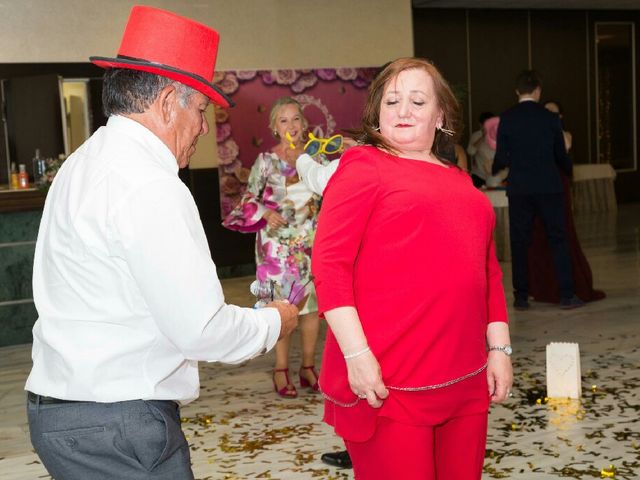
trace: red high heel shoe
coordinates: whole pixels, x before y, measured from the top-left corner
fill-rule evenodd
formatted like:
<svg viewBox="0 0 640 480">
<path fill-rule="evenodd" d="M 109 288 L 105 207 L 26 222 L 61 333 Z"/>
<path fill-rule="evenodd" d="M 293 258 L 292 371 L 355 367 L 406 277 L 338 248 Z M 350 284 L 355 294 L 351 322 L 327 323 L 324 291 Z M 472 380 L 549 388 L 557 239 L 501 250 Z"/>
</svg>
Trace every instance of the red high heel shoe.
<svg viewBox="0 0 640 480">
<path fill-rule="evenodd" d="M 294 385 L 290 382 L 288 374 L 288 368 L 284 368 L 282 369 L 274 369 L 273 374 L 273 384 L 275 392 L 280 396 L 286 398 L 296 398 L 298 394 L 297 390 L 296 390 Z M 279 390 L 276 383 L 275 376 L 277 372 L 284 372 L 285 376 L 287 382 L 286 385 Z M 289 385 L 291 388 L 290 390 Z"/>
<path fill-rule="evenodd" d="M 301 387 L 308 387 L 315 391 L 319 391 L 319 385 L 318 380 L 319 376 L 315 370 L 314 364 L 309 366 L 301 366 L 299 374 L 300 384 Z M 311 370 L 315 378 L 315 383 L 311 384 L 308 379 L 303 376 L 302 373 L 303 370 Z"/>
</svg>

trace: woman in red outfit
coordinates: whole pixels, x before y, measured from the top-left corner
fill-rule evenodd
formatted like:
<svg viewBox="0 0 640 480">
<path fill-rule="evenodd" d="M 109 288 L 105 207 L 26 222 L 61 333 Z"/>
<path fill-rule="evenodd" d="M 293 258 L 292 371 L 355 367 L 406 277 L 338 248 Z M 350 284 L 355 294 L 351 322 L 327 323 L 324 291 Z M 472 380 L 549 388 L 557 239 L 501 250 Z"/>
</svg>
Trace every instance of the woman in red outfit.
<svg viewBox="0 0 640 480">
<path fill-rule="evenodd" d="M 511 351 L 501 271 L 495 256 L 492 234 L 496 218 L 486 196 L 474 188 L 468 175 L 439 155 L 454 143 L 460 109 L 447 83 L 430 61 L 404 57 L 389 64 L 371 84 L 359 139 L 365 145 L 348 149 L 325 190 L 312 260 L 320 310 L 329 324 L 319 385 L 325 397 L 325 419 L 345 441 L 358 480 L 395 479 L 480 479 L 483 465 L 489 403 L 506 399 L 512 382 Z"/>
</svg>

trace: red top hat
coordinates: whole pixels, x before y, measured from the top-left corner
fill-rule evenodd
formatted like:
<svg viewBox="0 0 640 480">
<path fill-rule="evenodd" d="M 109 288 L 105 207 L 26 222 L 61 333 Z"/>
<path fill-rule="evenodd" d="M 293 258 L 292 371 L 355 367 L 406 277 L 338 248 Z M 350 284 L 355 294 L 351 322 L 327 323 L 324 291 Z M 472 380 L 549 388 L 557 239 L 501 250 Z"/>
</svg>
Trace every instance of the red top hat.
<svg viewBox="0 0 640 480">
<path fill-rule="evenodd" d="M 208 97 L 215 103 L 224 107 L 233 106 L 233 102 L 212 83 L 215 67 L 219 37 L 216 31 L 202 24 L 167 11 L 147 6 L 134 6 L 131 11 L 116 58 L 98 57 L 94 56 L 90 57 L 91 62 L 103 68 L 124 68 L 143 71 L 161 75 L 177 81 L 195 89 Z"/>
</svg>

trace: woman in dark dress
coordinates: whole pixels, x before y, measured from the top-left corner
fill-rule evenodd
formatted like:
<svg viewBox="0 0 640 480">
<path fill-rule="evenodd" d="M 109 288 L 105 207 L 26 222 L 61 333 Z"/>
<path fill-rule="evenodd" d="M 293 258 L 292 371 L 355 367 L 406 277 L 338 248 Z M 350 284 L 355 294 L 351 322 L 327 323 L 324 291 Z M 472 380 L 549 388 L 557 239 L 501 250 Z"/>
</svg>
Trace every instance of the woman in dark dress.
<svg viewBox="0 0 640 480">
<path fill-rule="evenodd" d="M 529 252 L 529 294 L 538 302 L 560 303 L 559 285 L 555 273 L 551 250 L 540 218 L 536 218 L 533 231 L 532 242 Z M 572 212 L 571 179 L 563 174 L 562 178 L 564 190 L 564 205 L 568 240 L 570 248 L 573 282 L 576 295 L 585 302 L 600 300 L 606 296 L 604 292 L 593 288 L 593 275 L 588 262 L 581 248 L 576 231 Z M 558 102 L 550 101 L 545 104 L 545 108 L 562 116 L 561 108 Z M 571 149 L 572 139 L 570 132 L 563 131 L 567 153 Z"/>
</svg>

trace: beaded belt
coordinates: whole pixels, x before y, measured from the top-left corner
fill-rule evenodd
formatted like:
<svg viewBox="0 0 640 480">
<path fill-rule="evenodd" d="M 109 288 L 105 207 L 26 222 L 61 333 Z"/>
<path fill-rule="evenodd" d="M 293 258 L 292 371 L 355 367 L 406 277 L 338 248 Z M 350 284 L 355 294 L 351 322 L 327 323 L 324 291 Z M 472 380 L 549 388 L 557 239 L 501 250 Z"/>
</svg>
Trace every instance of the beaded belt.
<svg viewBox="0 0 640 480">
<path fill-rule="evenodd" d="M 486 362 L 484 365 L 475 371 L 454 379 L 438 384 L 415 387 L 400 387 L 385 385 L 386 388 L 390 390 L 412 392 L 433 390 L 449 386 L 472 377 L 482 372 L 487 368 Z M 325 399 L 341 407 L 354 407 L 362 399 L 357 397 L 354 402 L 348 403 L 339 402 L 322 391 L 322 387 L 320 385 L 320 391 Z"/>
</svg>

